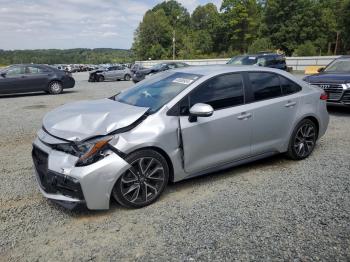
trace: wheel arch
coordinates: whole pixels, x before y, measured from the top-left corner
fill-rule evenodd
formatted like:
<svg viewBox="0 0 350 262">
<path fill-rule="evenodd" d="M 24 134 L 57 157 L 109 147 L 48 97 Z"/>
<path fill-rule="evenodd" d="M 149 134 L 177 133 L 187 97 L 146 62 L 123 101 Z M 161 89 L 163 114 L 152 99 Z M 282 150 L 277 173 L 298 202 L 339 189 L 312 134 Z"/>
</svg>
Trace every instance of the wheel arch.
<svg viewBox="0 0 350 262">
<path fill-rule="evenodd" d="M 305 119 L 308 119 L 313 122 L 316 126 L 317 131 L 316 138 L 317 140 L 319 135 L 319 130 L 320 126 L 319 121 L 315 116 L 309 115 L 311 116 L 307 116 L 301 119 L 298 123 L 299 123 Z"/>
<path fill-rule="evenodd" d="M 155 151 L 160 154 L 164 157 L 168 165 L 169 169 L 169 183 L 170 181 L 173 182 L 174 180 L 174 169 L 173 164 L 170 157 L 169 156 L 164 150 L 159 147 L 155 146 L 144 146 L 146 147 L 137 148 L 137 149 L 130 152 L 126 155 L 129 155 L 136 152 L 144 150 L 151 150 Z"/>
<path fill-rule="evenodd" d="M 62 80 L 61 80 L 57 78 L 52 78 L 54 79 L 50 79 L 48 82 L 47 88 L 49 88 L 50 85 L 54 82 L 58 82 L 63 85 L 63 84 Z"/>
</svg>

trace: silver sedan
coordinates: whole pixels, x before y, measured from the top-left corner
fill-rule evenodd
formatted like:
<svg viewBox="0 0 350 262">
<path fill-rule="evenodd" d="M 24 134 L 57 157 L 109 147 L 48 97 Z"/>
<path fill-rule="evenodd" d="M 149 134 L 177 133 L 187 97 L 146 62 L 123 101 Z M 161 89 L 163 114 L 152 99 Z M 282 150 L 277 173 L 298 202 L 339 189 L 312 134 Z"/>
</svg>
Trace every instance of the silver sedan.
<svg viewBox="0 0 350 262">
<path fill-rule="evenodd" d="M 275 154 L 284 153 L 291 159 L 301 160 L 309 156 L 315 148 L 316 141 L 325 134 L 329 120 L 326 105 L 327 95 L 319 88 L 308 84 L 283 71 L 268 68 L 223 66 L 202 66 L 171 70 L 151 77 L 111 98 L 92 101 L 77 102 L 59 107 L 46 115 L 33 145 L 33 158 L 39 187 L 44 196 L 70 208 L 82 202 L 90 209 L 108 209 L 111 196 L 123 206 L 137 208 L 151 204 L 160 196 L 169 181 L 175 182 L 264 158 Z"/>
</svg>

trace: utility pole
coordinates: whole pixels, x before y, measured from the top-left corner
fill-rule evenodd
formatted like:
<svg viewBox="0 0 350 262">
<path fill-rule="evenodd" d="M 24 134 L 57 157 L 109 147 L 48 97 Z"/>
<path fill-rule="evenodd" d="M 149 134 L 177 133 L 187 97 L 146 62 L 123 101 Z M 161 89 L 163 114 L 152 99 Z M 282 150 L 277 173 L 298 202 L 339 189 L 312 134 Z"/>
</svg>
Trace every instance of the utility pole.
<svg viewBox="0 0 350 262">
<path fill-rule="evenodd" d="M 337 52 L 339 40 L 339 36 L 340 32 L 338 31 L 337 31 L 336 41 L 335 46 L 334 55 L 337 55 Z"/>
<path fill-rule="evenodd" d="M 179 18 L 179 16 L 177 16 L 174 23 L 173 30 L 173 60 L 175 60 L 176 52 L 176 23 Z"/>
<path fill-rule="evenodd" d="M 176 43 L 175 32 L 176 34 L 175 29 L 174 27 L 173 34 L 173 60 L 175 60 L 175 49 L 176 47 L 175 48 Z"/>
</svg>

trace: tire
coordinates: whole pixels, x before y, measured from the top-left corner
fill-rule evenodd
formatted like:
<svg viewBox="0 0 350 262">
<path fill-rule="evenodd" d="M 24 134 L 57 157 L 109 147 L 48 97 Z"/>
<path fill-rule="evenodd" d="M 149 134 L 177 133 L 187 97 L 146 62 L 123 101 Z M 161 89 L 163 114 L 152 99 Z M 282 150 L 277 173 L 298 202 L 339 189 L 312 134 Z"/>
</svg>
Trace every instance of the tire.
<svg viewBox="0 0 350 262">
<path fill-rule="evenodd" d="M 61 82 L 57 81 L 53 81 L 49 83 L 48 90 L 49 93 L 54 95 L 61 94 L 63 91 L 63 87 Z"/>
<path fill-rule="evenodd" d="M 130 81 L 131 77 L 129 74 L 126 74 L 124 78 L 125 81 Z"/>
<path fill-rule="evenodd" d="M 293 131 L 289 144 L 288 148 L 287 155 L 290 159 L 297 160 L 301 160 L 306 158 L 311 155 L 315 147 L 317 138 L 317 133 L 318 131 L 315 123 L 309 119 L 304 119 L 297 125 Z"/>
<path fill-rule="evenodd" d="M 98 75 L 98 82 L 104 82 L 105 79 L 104 76 L 100 75 L 99 77 Z"/>
<path fill-rule="evenodd" d="M 112 194 L 115 200 L 122 206 L 130 208 L 140 208 L 151 204 L 156 201 L 164 190 L 168 182 L 169 176 L 169 168 L 166 160 L 161 154 L 153 150 L 145 149 L 132 153 L 126 157 L 126 161 L 131 164 L 132 167 L 124 173 L 121 176 L 117 181 L 112 191 Z"/>
</svg>

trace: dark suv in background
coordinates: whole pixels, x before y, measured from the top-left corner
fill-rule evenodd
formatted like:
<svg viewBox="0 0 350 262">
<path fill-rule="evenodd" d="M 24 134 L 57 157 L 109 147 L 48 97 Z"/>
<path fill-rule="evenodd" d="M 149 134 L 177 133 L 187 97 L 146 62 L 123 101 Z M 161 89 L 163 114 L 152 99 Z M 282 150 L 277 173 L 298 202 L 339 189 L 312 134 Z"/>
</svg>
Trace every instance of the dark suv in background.
<svg viewBox="0 0 350 262">
<path fill-rule="evenodd" d="M 253 65 L 267 67 L 279 69 L 287 71 L 287 68 L 285 56 L 280 54 L 273 53 L 269 53 L 261 52 L 263 53 L 253 54 L 241 55 L 231 58 L 227 63 L 227 64 L 236 65 Z"/>
<path fill-rule="evenodd" d="M 73 88 L 75 84 L 75 81 L 71 74 L 50 66 L 37 64 L 19 64 L 7 67 L 0 70 L 0 94 L 21 93 L 29 92 L 44 91 L 51 94 L 59 94 L 63 92 L 63 89 L 69 88 Z"/>
<path fill-rule="evenodd" d="M 331 104 L 350 106 L 350 56 L 341 56 L 333 61 L 328 65 L 324 68 L 320 69 L 318 74 L 306 76 L 303 80 L 313 85 L 316 85 L 322 88 L 328 95 L 328 103 Z"/>
</svg>

